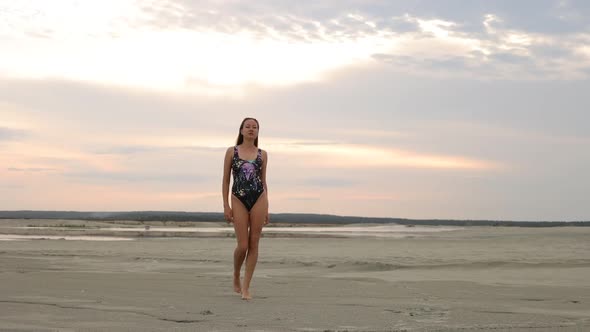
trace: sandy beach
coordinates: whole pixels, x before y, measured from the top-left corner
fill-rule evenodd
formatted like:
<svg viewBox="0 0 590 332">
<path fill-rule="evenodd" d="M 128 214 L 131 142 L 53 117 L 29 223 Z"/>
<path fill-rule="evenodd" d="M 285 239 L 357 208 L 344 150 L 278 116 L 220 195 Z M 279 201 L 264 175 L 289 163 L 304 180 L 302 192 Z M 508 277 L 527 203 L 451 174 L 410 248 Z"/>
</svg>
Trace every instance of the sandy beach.
<svg viewBox="0 0 590 332">
<path fill-rule="evenodd" d="M 272 233 L 272 227 L 265 228 L 266 236 L 261 240 L 259 260 L 252 286 L 253 301 L 243 301 L 231 288 L 232 255 L 236 240 L 229 234 L 214 232 L 180 236 L 158 235 L 158 224 L 150 228 L 151 236 L 138 236 L 139 226 L 132 232 L 100 233 L 100 227 L 113 227 L 108 223 L 40 221 L 2 221 L 0 248 L 0 331 L 367 331 L 590 331 L 590 228 L 576 227 L 537 228 L 501 227 L 469 227 L 443 231 L 412 231 L 392 236 L 340 232 L 336 234 Z M 225 227 L 217 223 L 201 223 L 201 227 Z M 10 228 L 20 226 L 44 226 L 37 229 Z M 84 235 L 91 235 L 101 241 L 89 241 Z M 46 227 L 61 224 L 63 229 Z M 54 235 L 43 239 L 42 233 Z"/>
</svg>

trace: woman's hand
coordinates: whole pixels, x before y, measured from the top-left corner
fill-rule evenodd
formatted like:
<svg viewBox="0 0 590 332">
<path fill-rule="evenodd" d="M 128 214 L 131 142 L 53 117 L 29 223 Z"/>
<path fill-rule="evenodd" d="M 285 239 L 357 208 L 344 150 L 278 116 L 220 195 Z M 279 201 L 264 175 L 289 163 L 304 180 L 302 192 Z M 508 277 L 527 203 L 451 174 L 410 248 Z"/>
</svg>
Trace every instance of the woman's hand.
<svg viewBox="0 0 590 332">
<path fill-rule="evenodd" d="M 269 224 L 270 220 L 269 213 L 267 213 L 265 219 L 263 226 L 264 224 L 264 226 Z"/>
<path fill-rule="evenodd" d="M 227 206 L 225 207 L 224 208 L 224 216 L 225 220 L 229 223 L 233 223 L 233 213 L 232 209 L 228 206 Z"/>
</svg>

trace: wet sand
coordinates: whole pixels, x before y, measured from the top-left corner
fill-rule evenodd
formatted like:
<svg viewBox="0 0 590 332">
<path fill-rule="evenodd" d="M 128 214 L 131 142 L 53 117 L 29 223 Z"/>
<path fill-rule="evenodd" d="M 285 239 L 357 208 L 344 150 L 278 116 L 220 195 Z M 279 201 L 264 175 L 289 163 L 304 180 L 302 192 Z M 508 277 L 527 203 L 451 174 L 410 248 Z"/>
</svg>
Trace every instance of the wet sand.
<svg viewBox="0 0 590 332">
<path fill-rule="evenodd" d="M 25 240 L 0 241 L 0 331 L 347 331 L 590 331 L 590 229 L 578 227 L 542 228 L 490 227 L 470 227 L 460 230 L 392 238 L 364 237 L 307 237 L 269 236 L 261 240 L 259 261 L 252 285 L 253 301 L 243 301 L 232 289 L 232 254 L 236 239 L 227 236 L 183 237 L 139 237 L 129 241 Z"/>
</svg>

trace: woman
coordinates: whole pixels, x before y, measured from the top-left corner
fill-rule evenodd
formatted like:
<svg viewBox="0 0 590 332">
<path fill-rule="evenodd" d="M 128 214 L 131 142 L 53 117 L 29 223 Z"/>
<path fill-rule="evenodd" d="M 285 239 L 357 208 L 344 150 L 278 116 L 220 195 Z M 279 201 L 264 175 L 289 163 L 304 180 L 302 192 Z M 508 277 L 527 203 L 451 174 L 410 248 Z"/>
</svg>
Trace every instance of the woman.
<svg viewBox="0 0 590 332">
<path fill-rule="evenodd" d="M 266 177 L 267 155 L 266 151 L 259 149 L 258 144 L 259 122 L 253 118 L 245 118 L 241 123 L 236 146 L 228 148 L 225 155 L 222 189 L 224 206 L 224 216 L 227 221 L 233 224 L 237 241 L 237 246 L 234 252 L 234 276 L 233 283 L 234 291 L 241 294 L 243 300 L 250 300 L 252 297 L 249 290 L 251 281 L 258 258 L 258 245 L 263 226 L 269 223 Z M 233 183 L 231 195 L 231 207 L 228 200 L 230 176 L 233 170 Z M 244 260 L 246 261 L 245 274 L 242 285 L 240 283 L 240 272 Z"/>
</svg>

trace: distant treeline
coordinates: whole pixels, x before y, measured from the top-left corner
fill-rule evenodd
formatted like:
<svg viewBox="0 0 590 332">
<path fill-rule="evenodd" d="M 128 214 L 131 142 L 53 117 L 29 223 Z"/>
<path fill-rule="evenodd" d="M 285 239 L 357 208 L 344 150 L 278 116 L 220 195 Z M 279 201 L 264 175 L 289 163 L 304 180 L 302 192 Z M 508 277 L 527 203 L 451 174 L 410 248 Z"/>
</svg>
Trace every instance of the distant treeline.
<svg viewBox="0 0 590 332">
<path fill-rule="evenodd" d="M 281 214 L 271 214 L 271 222 L 278 223 L 323 224 L 357 224 L 394 223 L 404 225 L 433 225 L 456 226 L 514 226 L 537 227 L 576 226 L 590 226 L 590 221 L 508 221 L 486 220 L 461 220 L 382 218 L 359 217 L 313 214 L 279 213 Z M 88 212 L 66 211 L 0 211 L 0 219 L 54 219 L 77 220 L 103 220 L 107 221 L 118 220 L 151 221 L 173 221 L 188 222 L 223 221 L 223 213 L 193 212 L 155 211 L 120 212 Z"/>
</svg>

